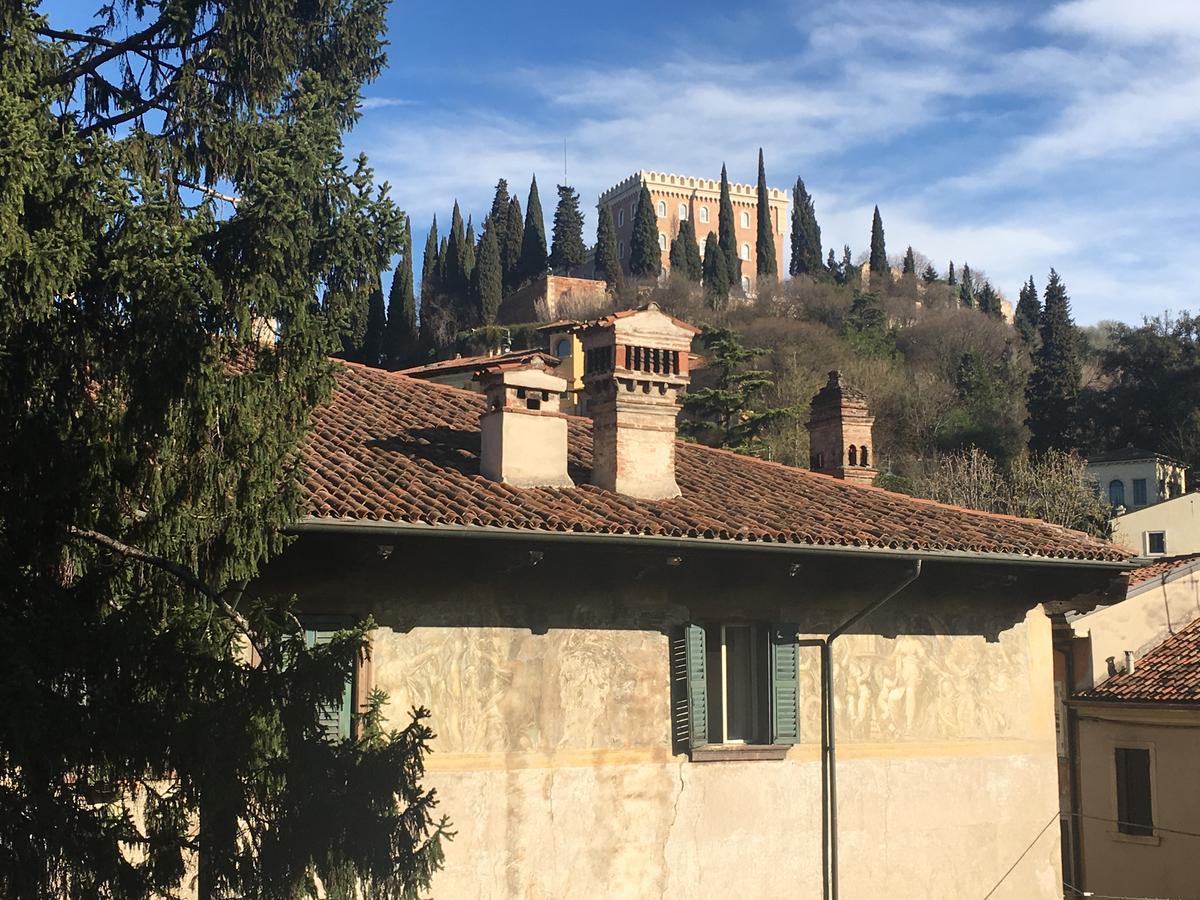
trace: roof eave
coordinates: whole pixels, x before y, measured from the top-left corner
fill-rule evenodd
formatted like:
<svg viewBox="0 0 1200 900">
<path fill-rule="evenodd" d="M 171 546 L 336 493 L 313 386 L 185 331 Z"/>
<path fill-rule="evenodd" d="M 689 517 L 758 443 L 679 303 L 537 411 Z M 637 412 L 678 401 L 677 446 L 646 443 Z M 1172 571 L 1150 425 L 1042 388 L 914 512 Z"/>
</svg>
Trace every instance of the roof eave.
<svg viewBox="0 0 1200 900">
<path fill-rule="evenodd" d="M 921 550 L 848 545 L 787 543 L 760 540 L 563 531 L 446 524 L 436 525 L 421 523 L 308 516 L 288 528 L 295 533 L 329 533 L 486 539 L 551 543 L 566 541 L 613 546 L 655 547 L 672 550 L 735 550 L 802 555 L 853 556 L 895 560 L 939 560 L 948 562 L 1085 568 L 1112 571 L 1125 571 L 1145 564 L 1141 559 L 1109 560 L 1038 556 L 1015 553 L 945 550 Z"/>
</svg>

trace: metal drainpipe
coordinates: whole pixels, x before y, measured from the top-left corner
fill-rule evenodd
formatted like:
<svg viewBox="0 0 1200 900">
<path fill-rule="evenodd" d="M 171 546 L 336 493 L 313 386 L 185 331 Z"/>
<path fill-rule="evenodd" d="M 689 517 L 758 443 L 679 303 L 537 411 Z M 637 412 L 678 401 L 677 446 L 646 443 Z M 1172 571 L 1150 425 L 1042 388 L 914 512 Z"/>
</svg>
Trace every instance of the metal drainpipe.
<svg viewBox="0 0 1200 900">
<path fill-rule="evenodd" d="M 838 900 L 838 848 L 836 762 L 836 728 L 833 685 L 832 642 L 863 619 L 880 608 L 900 593 L 920 576 L 922 569 L 922 560 L 914 560 L 910 574 L 880 600 L 864 608 L 836 627 L 823 639 L 807 639 L 800 641 L 801 646 L 820 646 L 821 660 L 822 713 L 823 839 L 823 858 L 824 862 L 823 897 L 827 900 Z"/>
</svg>

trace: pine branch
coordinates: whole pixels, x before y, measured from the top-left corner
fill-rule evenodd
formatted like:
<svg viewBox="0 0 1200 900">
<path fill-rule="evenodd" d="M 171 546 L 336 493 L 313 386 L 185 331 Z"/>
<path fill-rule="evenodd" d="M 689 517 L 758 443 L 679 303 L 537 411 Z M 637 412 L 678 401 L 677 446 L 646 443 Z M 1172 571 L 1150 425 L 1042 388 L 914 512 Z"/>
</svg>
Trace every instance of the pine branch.
<svg viewBox="0 0 1200 900">
<path fill-rule="evenodd" d="M 103 533 L 68 525 L 66 531 L 71 536 L 103 547 L 124 557 L 151 565 L 172 575 L 189 587 L 206 597 L 225 614 L 251 643 L 261 657 L 263 651 L 248 620 L 229 604 L 220 592 L 211 587 L 189 569 L 175 562 L 122 542 Z"/>
<path fill-rule="evenodd" d="M 85 62 L 59 73 L 48 80 L 47 85 L 67 84 L 86 74 L 94 74 L 99 67 L 129 50 L 144 45 L 147 40 L 162 32 L 167 26 L 166 20 L 161 20 L 117 43 L 98 36 L 85 35 L 73 32 L 58 32 L 51 29 L 39 29 L 38 34 L 64 40 L 89 42 L 95 46 L 107 46 L 105 50 L 90 58 Z"/>
<path fill-rule="evenodd" d="M 181 187 L 197 191 L 209 197 L 226 202 L 232 205 L 236 208 L 241 201 L 240 196 L 227 194 L 218 191 L 211 187 L 197 183 L 179 179 L 176 179 L 176 184 Z"/>
<path fill-rule="evenodd" d="M 131 109 L 116 115 L 100 119 L 83 128 L 79 129 L 79 136 L 86 136 L 99 130 L 106 130 L 136 118 L 153 109 L 161 108 L 160 104 L 172 94 L 176 87 L 176 82 L 172 81 L 154 96 L 144 101 Z"/>
</svg>

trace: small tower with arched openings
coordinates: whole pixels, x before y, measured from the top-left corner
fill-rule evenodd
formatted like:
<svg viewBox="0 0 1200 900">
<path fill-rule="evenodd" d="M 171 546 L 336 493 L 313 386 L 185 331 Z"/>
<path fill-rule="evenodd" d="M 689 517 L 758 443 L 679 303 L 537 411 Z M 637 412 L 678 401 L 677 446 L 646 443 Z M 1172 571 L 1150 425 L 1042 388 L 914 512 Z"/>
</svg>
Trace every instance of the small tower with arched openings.
<svg viewBox="0 0 1200 900">
<path fill-rule="evenodd" d="M 835 370 L 830 372 L 825 386 L 812 398 L 810 418 L 807 424 L 810 441 L 810 469 L 858 484 L 871 484 L 877 472 L 873 465 L 875 457 L 872 433 L 874 418 L 871 414 L 864 394 L 848 385 L 839 371 Z"/>
</svg>

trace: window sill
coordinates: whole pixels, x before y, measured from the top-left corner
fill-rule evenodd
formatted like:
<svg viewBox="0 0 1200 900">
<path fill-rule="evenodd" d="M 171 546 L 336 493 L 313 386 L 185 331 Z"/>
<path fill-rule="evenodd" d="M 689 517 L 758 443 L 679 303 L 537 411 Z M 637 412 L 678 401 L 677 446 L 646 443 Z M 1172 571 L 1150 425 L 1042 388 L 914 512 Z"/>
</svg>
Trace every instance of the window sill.
<svg viewBox="0 0 1200 900">
<path fill-rule="evenodd" d="M 1153 846 L 1159 846 L 1161 843 L 1161 836 L 1156 834 L 1150 835 L 1137 835 L 1129 834 L 1115 830 L 1110 830 L 1109 835 L 1114 840 L 1120 842 Z"/>
<path fill-rule="evenodd" d="M 700 747 L 691 751 L 691 762 L 757 761 L 762 760 L 784 760 L 791 745 L 728 745 L 714 744 Z"/>
</svg>

